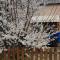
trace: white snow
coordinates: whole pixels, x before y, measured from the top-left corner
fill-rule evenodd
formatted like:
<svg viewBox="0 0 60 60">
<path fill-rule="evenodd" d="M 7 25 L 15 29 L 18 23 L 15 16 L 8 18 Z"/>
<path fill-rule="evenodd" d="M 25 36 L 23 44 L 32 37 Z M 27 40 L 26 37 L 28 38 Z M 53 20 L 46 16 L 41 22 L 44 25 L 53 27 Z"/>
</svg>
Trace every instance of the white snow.
<svg viewBox="0 0 60 60">
<path fill-rule="evenodd" d="M 0 44 L 3 45 L 4 43 L 3 43 L 3 40 L 5 40 L 6 38 L 8 44 L 11 45 L 12 40 L 14 40 L 14 42 L 13 43 L 15 43 L 16 42 L 18 44 L 18 42 L 16 42 L 18 40 L 21 43 L 26 46 L 37 47 L 38 48 L 42 47 L 43 45 L 46 45 L 49 42 L 48 39 L 45 39 L 45 37 L 48 35 L 46 32 L 43 32 L 43 24 L 42 23 L 40 24 L 39 29 L 41 30 L 38 33 L 37 28 L 38 28 L 38 24 L 35 25 L 33 26 L 33 25 L 30 26 L 30 23 L 28 27 L 28 30 L 26 31 L 23 30 L 23 28 L 25 28 L 26 27 L 25 24 L 27 20 L 26 15 L 27 14 L 27 6 L 28 6 L 27 1 L 26 2 L 23 2 L 23 4 L 22 5 L 24 5 L 23 10 L 21 8 L 18 8 L 18 6 L 17 6 L 17 13 L 16 13 L 16 9 L 13 10 L 13 9 L 11 10 L 11 8 L 13 8 L 16 7 L 15 5 L 12 4 L 12 5 L 10 4 L 6 7 L 9 8 L 9 12 L 7 12 L 5 13 L 5 11 L 3 11 L 6 15 L 3 15 L 5 19 L 2 18 L 0 15 L 0 20 L 2 20 L 3 21 L 3 25 L 7 26 L 9 28 L 9 30 L 5 29 L 6 32 L 6 34 L 5 34 L 2 32 L 2 33 L 0 33 L 3 37 L 0 37 L 1 38 L 0 41 L 2 41 L 3 44 Z M 38 3 L 36 4 L 36 1 L 34 0 L 34 3 L 33 0 L 30 0 L 30 3 L 29 3 L 29 15 L 28 18 L 30 18 L 29 20 L 30 20 L 34 10 L 35 11 L 37 9 L 37 5 Z M 39 19 L 42 21 L 43 16 L 40 16 L 38 17 L 38 16 L 34 16 L 32 18 L 33 21 L 32 21 L 33 23 L 36 22 L 37 23 L 37 22 L 40 22 Z M 23 37 L 25 40 L 21 39 L 20 36 L 24 36 L 25 34 L 27 35 L 25 37 Z M 3 49 L 0 49 L 0 53 L 2 52 Z M 9 3 L 11 1 L 9 0 L 9 2 L 6 3 Z M 7 16 L 9 16 L 8 19 Z M 4 26 L 3 26 L 3 29 L 4 29 Z M 4 48 L 5 46 L 1 48 Z M 24 5 L 25 3 L 26 5 Z M 9 13 L 8 15 L 7 13 Z M 44 17 L 45 19 L 46 17 Z M 38 21 L 36 22 L 36 20 Z M 11 42 L 8 41 L 11 41 Z M 15 2 L 14 3 L 15 4 Z M 12 18 L 14 18 L 12 19 Z M 20 35 L 18 36 L 18 35 Z M 11 14 L 12 13 L 12 14 Z M 15 13 L 16 13 L 16 14 Z M 58 17 L 57 17 L 58 18 Z M 6 18 L 7 18 L 7 19 Z M 28 24 L 27 25 L 28 25 Z M 6 27 L 5 27 L 6 28 Z M 36 30 L 36 31 L 35 30 Z"/>
<path fill-rule="evenodd" d="M 52 19 L 52 16 L 49 16 L 49 19 L 48 16 L 33 16 L 31 20 L 31 24 L 33 22 L 59 22 L 60 20 L 59 15 L 55 15 L 55 17 L 54 15 Z M 47 18 L 48 18 L 48 19 L 47 20 Z"/>
</svg>

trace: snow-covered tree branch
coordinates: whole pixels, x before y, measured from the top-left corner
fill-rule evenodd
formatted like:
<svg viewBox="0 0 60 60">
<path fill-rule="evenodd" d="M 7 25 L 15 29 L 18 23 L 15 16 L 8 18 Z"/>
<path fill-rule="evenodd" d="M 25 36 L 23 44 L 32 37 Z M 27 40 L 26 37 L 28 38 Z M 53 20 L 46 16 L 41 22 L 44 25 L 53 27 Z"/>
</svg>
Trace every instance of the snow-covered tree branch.
<svg viewBox="0 0 60 60">
<path fill-rule="evenodd" d="M 17 0 L 19 1 L 15 0 L 8 0 L 4 1 L 1 1 L 5 3 L 3 3 L 4 5 L 5 6 L 1 9 L 3 9 L 3 14 L 2 12 L 3 16 L 3 18 L 1 14 L 0 18 L 1 16 L 0 21 L 0 30 L 1 28 L 0 33 L 0 46 L 1 48 L 16 47 L 17 46 L 22 47 L 20 46 L 24 47 L 22 46 L 27 47 L 35 47 L 39 48 L 46 45 L 49 41 L 47 38 L 44 38 L 48 36 L 48 35 L 47 31 L 49 29 L 47 23 L 46 23 L 45 27 L 44 25 L 45 23 L 38 22 L 40 23 L 35 22 L 31 23 L 30 20 L 31 22 L 32 15 L 33 17 L 36 10 L 37 12 L 39 2 L 36 2 L 39 0 L 33 0 L 35 1 L 31 0 Z M 46 29 L 47 29 L 47 30 L 43 30 Z"/>
</svg>

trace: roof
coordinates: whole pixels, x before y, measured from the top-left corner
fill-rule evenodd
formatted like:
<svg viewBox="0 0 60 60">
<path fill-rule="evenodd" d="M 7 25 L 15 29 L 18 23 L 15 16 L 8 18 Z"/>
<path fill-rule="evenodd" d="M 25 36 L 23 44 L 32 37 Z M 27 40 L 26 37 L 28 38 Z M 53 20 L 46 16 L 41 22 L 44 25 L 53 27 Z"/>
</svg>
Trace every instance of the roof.
<svg viewBox="0 0 60 60">
<path fill-rule="evenodd" d="M 42 22 L 45 21 L 45 22 L 49 22 L 50 21 L 51 22 L 52 21 L 52 22 L 59 22 L 60 21 L 60 5 L 49 5 L 49 6 L 42 6 L 41 8 L 38 9 L 38 11 L 36 11 L 36 12 L 32 18 L 32 20 L 37 22 L 41 22 L 42 21 Z M 36 19 L 35 20 L 33 19 L 35 17 Z M 37 19 L 36 17 L 38 17 Z M 53 19 L 54 21 L 52 21 Z M 39 19 L 39 20 L 38 20 Z M 43 20 L 43 21 L 42 20 Z"/>
</svg>

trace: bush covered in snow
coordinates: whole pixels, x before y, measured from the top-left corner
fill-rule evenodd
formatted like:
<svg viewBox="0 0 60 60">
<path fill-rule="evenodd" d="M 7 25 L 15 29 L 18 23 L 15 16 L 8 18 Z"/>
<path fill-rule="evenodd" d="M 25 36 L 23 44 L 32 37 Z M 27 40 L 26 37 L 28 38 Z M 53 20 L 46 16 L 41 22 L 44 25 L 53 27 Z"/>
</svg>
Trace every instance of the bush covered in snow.
<svg viewBox="0 0 60 60">
<path fill-rule="evenodd" d="M 38 4 L 37 1 L 37 0 L 36 1 L 34 0 L 35 1 L 29 0 L 24 1 L 22 0 L 17 0 L 19 1 L 15 0 L 10 0 L 12 1 L 8 0 L 6 1 L 5 1 L 4 5 L 5 3 L 5 5 L 3 9 L 4 9 L 3 12 L 4 13 L 2 18 L 2 16 L 0 16 L 1 18 L 0 19 L 2 22 L 0 24 L 0 48 L 16 47 L 18 46 L 21 47 L 35 47 L 39 48 L 46 45 L 49 41 L 46 37 L 48 36 L 47 30 L 49 33 L 50 31 L 49 32 L 50 28 L 46 26 L 49 26 L 46 24 L 45 26 L 44 23 L 38 22 L 40 23 L 33 22 L 35 23 L 30 23 L 31 19 L 34 14 L 34 13 L 37 9 Z M 50 26 L 52 30 L 53 30 L 52 27 L 53 26 Z M 45 28 L 45 32 L 44 30 Z"/>
</svg>

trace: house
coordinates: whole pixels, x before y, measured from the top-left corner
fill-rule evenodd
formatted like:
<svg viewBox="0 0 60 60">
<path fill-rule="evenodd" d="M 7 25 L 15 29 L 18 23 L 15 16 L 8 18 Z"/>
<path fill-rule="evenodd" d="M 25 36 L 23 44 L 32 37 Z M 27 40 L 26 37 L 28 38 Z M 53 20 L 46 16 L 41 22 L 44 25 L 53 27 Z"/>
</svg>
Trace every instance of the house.
<svg viewBox="0 0 60 60">
<path fill-rule="evenodd" d="M 30 22 L 36 22 L 34 21 L 39 22 L 60 22 L 60 4 L 55 4 L 57 5 L 53 5 L 41 6 L 41 8 L 39 8 L 37 12 L 36 12 L 32 18 L 32 21 Z"/>
</svg>

